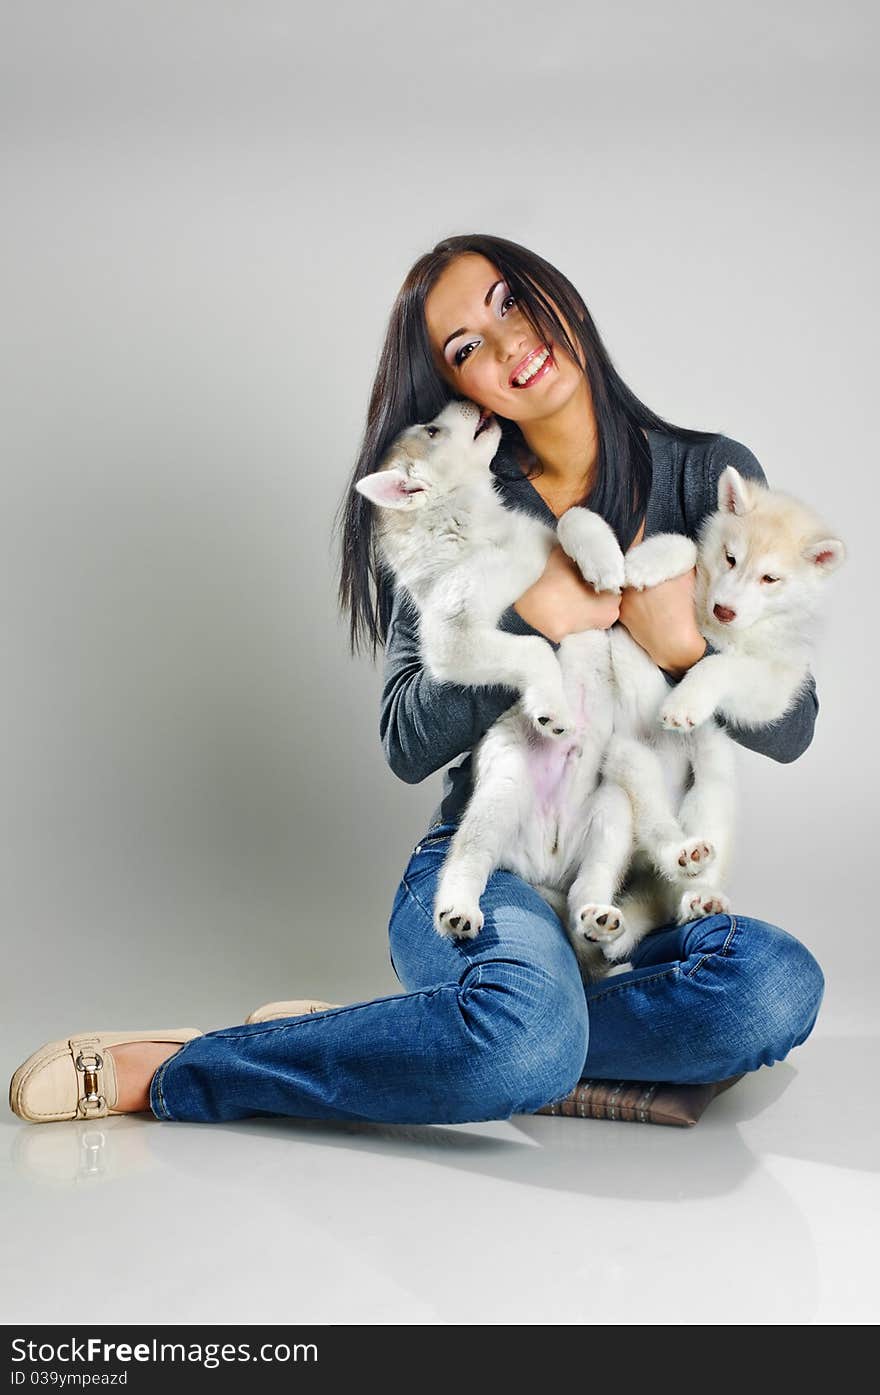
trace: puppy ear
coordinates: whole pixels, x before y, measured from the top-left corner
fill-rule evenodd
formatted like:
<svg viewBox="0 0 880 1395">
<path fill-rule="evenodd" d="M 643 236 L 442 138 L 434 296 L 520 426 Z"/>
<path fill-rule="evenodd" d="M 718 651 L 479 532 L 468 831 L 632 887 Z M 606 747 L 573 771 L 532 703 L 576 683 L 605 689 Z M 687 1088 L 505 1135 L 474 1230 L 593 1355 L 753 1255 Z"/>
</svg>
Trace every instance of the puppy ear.
<svg viewBox="0 0 880 1395">
<path fill-rule="evenodd" d="M 417 507 L 424 502 L 424 489 L 414 488 L 411 480 L 402 467 L 393 466 L 363 477 L 355 482 L 355 489 L 376 505 L 384 508 L 397 509 L 409 509 Z"/>
<path fill-rule="evenodd" d="M 842 540 L 835 538 L 812 539 L 803 550 L 803 555 L 807 561 L 811 563 L 822 573 L 829 573 L 837 568 L 846 558 L 846 550 Z"/>
<path fill-rule="evenodd" d="M 734 466 L 727 466 L 719 477 L 718 486 L 718 509 L 738 516 L 748 512 L 753 508 L 754 503 L 748 481 L 742 477 Z"/>
</svg>

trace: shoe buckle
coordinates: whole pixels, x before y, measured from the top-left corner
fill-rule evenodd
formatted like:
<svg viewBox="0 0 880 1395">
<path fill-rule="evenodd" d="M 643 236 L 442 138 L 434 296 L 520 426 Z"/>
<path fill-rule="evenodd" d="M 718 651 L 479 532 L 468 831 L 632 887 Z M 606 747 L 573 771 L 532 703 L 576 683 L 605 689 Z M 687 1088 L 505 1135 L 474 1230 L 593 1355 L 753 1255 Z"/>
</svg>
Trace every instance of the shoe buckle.
<svg viewBox="0 0 880 1395">
<path fill-rule="evenodd" d="M 105 1110 L 105 1097 L 99 1091 L 100 1078 L 98 1072 L 102 1070 L 104 1064 L 102 1055 L 96 1051 L 79 1051 L 75 1061 L 75 1068 L 83 1075 L 83 1080 L 78 1107 L 80 1113 L 85 1117 L 96 1117 Z"/>
</svg>

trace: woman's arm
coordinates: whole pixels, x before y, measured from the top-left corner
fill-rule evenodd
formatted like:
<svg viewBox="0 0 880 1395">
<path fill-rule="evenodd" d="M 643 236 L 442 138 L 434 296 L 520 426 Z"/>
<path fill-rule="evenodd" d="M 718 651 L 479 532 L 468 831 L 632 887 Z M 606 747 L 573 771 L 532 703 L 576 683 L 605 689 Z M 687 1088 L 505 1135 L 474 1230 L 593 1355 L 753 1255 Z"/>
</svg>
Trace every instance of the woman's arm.
<svg viewBox="0 0 880 1395">
<path fill-rule="evenodd" d="M 621 605 L 621 621 L 665 673 L 670 683 L 675 683 L 705 654 L 715 652 L 697 631 L 693 602 L 693 572 L 641 593 L 625 590 Z M 819 701 L 811 674 L 808 683 L 795 704 L 781 719 L 761 727 L 743 728 L 731 722 L 723 723 L 724 728 L 737 743 L 782 763 L 790 763 L 803 754 L 812 740 Z M 718 480 L 725 467 L 732 464 L 743 476 L 768 484 L 764 472 L 756 458 L 745 445 L 721 435 L 707 454 L 705 474 L 694 494 L 699 503 L 688 518 L 688 533 L 695 537 L 704 518 L 717 509 Z"/>
<path fill-rule="evenodd" d="M 596 592 L 584 579 L 576 563 L 563 549 L 559 543 L 551 549 L 545 569 L 538 581 L 519 598 L 506 614 L 512 613 L 526 623 L 528 628 L 517 633 L 540 633 L 557 645 L 566 635 L 596 628 L 607 629 L 617 621 L 620 611 L 620 597 L 610 592 Z"/>
</svg>

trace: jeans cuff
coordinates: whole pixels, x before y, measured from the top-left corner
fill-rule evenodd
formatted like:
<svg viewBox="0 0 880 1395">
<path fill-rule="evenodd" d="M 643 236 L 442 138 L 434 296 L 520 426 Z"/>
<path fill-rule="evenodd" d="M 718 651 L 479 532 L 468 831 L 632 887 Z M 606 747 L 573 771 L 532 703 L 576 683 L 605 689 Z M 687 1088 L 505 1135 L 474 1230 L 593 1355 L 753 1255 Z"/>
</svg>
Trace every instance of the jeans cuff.
<svg viewBox="0 0 880 1395">
<path fill-rule="evenodd" d="M 151 1111 L 158 1120 L 174 1120 L 175 1116 L 171 1112 L 166 1101 L 164 1089 L 164 1077 L 168 1068 L 192 1042 L 187 1040 L 174 1053 L 163 1062 L 153 1075 L 149 1090 L 149 1100 Z"/>
</svg>

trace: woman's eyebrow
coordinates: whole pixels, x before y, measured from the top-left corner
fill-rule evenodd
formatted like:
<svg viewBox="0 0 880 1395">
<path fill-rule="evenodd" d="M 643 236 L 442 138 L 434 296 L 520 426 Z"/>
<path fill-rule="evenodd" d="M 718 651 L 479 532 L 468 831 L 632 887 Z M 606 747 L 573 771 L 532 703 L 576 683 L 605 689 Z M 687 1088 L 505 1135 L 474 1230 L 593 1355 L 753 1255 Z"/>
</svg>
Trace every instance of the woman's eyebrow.
<svg viewBox="0 0 880 1395">
<path fill-rule="evenodd" d="M 503 283 L 503 277 L 493 283 L 488 290 L 484 298 L 484 305 L 488 306 L 495 290 L 499 285 Z M 456 330 L 447 337 L 442 347 L 443 353 L 451 341 L 457 337 L 467 332 L 465 326 Z"/>
</svg>

